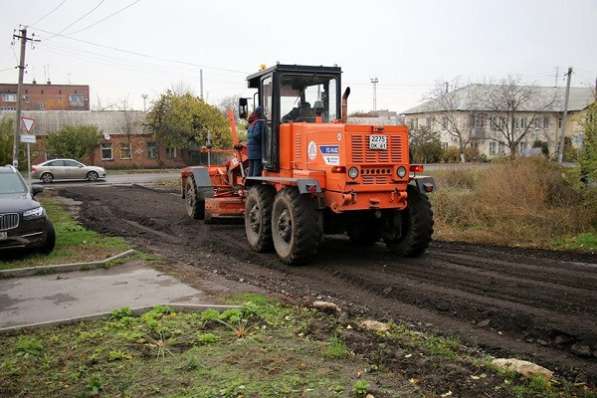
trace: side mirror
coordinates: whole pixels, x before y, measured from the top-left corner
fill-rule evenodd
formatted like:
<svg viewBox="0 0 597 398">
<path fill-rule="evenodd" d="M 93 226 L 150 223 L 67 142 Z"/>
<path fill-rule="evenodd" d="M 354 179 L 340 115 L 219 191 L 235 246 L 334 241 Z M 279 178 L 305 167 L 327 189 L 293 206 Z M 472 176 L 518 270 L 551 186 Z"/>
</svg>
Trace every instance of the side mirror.
<svg viewBox="0 0 597 398">
<path fill-rule="evenodd" d="M 239 113 L 239 118 L 243 119 L 247 119 L 248 115 L 248 102 L 247 98 L 239 98 L 239 107 L 238 105 Z"/>
<path fill-rule="evenodd" d="M 31 187 L 31 195 L 34 196 L 35 196 L 40 193 L 43 192 L 44 188 L 41 186 L 37 184 L 33 184 Z"/>
</svg>

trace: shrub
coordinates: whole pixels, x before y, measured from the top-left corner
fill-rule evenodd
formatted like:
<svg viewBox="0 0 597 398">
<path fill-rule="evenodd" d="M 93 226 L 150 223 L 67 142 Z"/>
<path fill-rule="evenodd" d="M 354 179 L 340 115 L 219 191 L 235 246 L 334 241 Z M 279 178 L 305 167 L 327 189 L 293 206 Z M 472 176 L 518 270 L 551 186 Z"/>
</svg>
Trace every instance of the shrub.
<svg viewBox="0 0 597 398">
<path fill-rule="evenodd" d="M 480 160 L 480 154 L 478 148 L 474 147 L 466 147 L 464 151 L 464 156 L 466 161 L 469 162 L 475 162 Z"/>
<path fill-rule="evenodd" d="M 47 136 L 47 149 L 49 154 L 59 157 L 73 158 L 81 160 L 90 155 L 101 142 L 102 136 L 100 132 L 96 126 L 88 125 L 80 126 L 65 126 L 60 130 Z"/>
<path fill-rule="evenodd" d="M 463 239 L 496 244 L 525 244 L 546 246 L 556 238 L 581 233 L 591 229 L 591 224 L 595 223 L 597 203 L 588 203 L 585 195 L 577 190 L 557 165 L 549 162 L 543 158 L 525 158 L 512 161 L 500 161 L 476 172 L 466 171 L 454 171 L 443 174 L 441 189 L 429 197 L 433 202 L 437 231 L 441 237 L 448 239 Z"/>
<path fill-rule="evenodd" d="M 452 163 L 459 162 L 460 160 L 460 153 L 458 148 L 453 146 L 449 146 L 443 153 L 442 156 L 442 160 L 443 162 Z"/>
</svg>

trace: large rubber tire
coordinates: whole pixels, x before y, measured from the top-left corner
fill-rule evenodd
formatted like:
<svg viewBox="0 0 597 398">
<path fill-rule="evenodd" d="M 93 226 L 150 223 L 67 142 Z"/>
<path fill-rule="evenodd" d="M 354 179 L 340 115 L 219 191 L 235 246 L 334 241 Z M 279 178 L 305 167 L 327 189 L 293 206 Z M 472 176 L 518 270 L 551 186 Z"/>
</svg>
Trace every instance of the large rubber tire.
<svg viewBox="0 0 597 398">
<path fill-rule="evenodd" d="M 411 257 L 416 257 L 422 255 L 429 246 L 433 232 L 433 214 L 429 200 L 427 196 L 416 189 L 416 187 L 409 185 L 407 190 L 408 198 L 408 207 L 401 212 L 399 219 L 401 223 L 399 236 L 391 237 L 385 234 L 384 240 L 388 248 L 394 253 L 402 256 Z"/>
<path fill-rule="evenodd" d="M 187 213 L 191 218 L 196 219 L 205 219 L 205 200 L 199 197 L 193 180 L 188 178 L 185 183 L 185 206 Z"/>
<path fill-rule="evenodd" d="M 52 183 L 54 179 L 54 177 L 52 173 L 46 172 L 41 175 L 40 180 L 44 183 Z"/>
<path fill-rule="evenodd" d="M 320 212 L 317 210 L 316 201 L 307 195 L 301 195 L 296 188 L 287 188 L 277 193 L 274 201 L 272 213 L 272 239 L 276 253 L 283 262 L 293 265 L 303 264 L 316 255 L 323 236 L 323 225 Z"/>
<path fill-rule="evenodd" d="M 271 228 L 271 218 L 272 210 L 275 194 L 274 188 L 268 185 L 255 185 L 249 189 L 245 202 L 245 231 L 248 242 L 251 249 L 257 252 L 264 252 L 271 251 L 273 246 Z"/>
<path fill-rule="evenodd" d="M 349 221 L 350 224 L 346 227 L 346 232 L 352 244 L 359 246 L 371 246 L 380 241 L 382 234 L 382 225 L 374 219 L 372 215 L 370 217 L 356 218 Z"/>
<path fill-rule="evenodd" d="M 94 171 L 91 171 L 87 173 L 87 180 L 93 182 L 97 181 L 99 178 L 99 177 L 98 173 Z"/>
<path fill-rule="evenodd" d="M 53 225 L 50 220 L 47 220 L 46 233 L 46 240 L 43 245 L 39 248 L 39 251 L 45 254 L 49 254 L 54 250 L 56 237 L 55 232 Z"/>
</svg>

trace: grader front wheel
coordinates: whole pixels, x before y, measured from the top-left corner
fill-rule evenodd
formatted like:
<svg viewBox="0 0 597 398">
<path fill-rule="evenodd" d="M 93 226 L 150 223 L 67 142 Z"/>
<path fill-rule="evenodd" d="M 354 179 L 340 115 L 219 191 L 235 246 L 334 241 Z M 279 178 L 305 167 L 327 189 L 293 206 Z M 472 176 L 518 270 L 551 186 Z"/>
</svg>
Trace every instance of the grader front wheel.
<svg viewBox="0 0 597 398">
<path fill-rule="evenodd" d="M 393 252 L 402 256 L 415 257 L 422 255 L 429 246 L 433 232 L 433 214 L 429 200 L 427 196 L 416 189 L 417 188 L 409 184 L 408 189 L 408 207 L 397 216 L 388 221 L 384 235 L 384 240 L 388 248 Z"/>
<path fill-rule="evenodd" d="M 249 245 L 254 251 L 261 252 L 265 252 L 271 250 L 272 246 L 271 219 L 272 207 L 274 200 L 275 192 L 272 187 L 265 185 L 258 185 L 250 188 L 245 203 L 245 231 Z"/>
<path fill-rule="evenodd" d="M 316 254 L 323 235 L 321 215 L 317 208 L 314 200 L 307 196 L 300 194 L 296 188 L 287 188 L 277 193 L 273 204 L 272 217 L 272 238 L 274 247 L 279 258 L 285 263 L 294 265 L 304 263 Z"/>
</svg>

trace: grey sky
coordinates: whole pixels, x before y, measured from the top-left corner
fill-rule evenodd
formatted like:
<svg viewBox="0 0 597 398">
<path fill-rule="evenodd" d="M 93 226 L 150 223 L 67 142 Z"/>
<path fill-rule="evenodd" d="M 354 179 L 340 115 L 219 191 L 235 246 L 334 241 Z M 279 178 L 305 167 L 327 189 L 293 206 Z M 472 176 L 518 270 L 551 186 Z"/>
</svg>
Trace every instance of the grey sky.
<svg viewBox="0 0 597 398">
<path fill-rule="evenodd" d="M 378 109 L 403 110 L 418 103 L 436 82 L 458 76 L 465 81 L 498 79 L 512 73 L 531 83 L 553 85 L 556 65 L 560 67 L 560 77 L 569 65 L 575 67 L 573 85 L 593 85 L 597 72 L 597 0 L 437 1 L 255 1 L 143 0 L 119 14 L 81 32 L 76 32 L 133 2 L 129 0 L 106 0 L 94 11 L 63 33 L 78 39 L 149 55 L 153 58 L 132 55 L 45 33 L 41 30 L 59 32 L 99 4 L 101 0 L 67 0 L 58 10 L 29 29 L 43 40 L 32 50 L 28 49 L 28 83 L 34 78 L 43 82 L 47 64 L 52 82 L 90 84 L 93 104 L 100 98 L 103 106 L 127 99 L 131 106 L 142 108 L 142 92 L 154 98 L 165 89 L 180 81 L 199 92 L 199 67 L 165 61 L 174 60 L 204 66 L 205 88 L 210 103 L 217 103 L 225 96 L 247 93 L 245 75 L 257 70 L 260 64 L 289 63 L 340 65 L 344 71 L 343 84 L 352 86 L 350 110 L 370 110 L 372 91 L 368 78 L 378 76 Z M 17 82 L 17 70 L 1 71 L 14 65 L 18 47 L 10 47 L 12 31 L 20 24 L 31 24 L 58 5 L 62 0 L 0 0 L 0 78 L 0 82 Z"/>
</svg>

